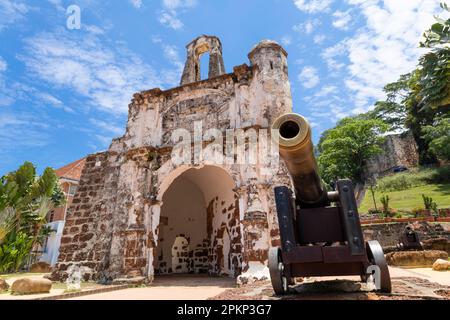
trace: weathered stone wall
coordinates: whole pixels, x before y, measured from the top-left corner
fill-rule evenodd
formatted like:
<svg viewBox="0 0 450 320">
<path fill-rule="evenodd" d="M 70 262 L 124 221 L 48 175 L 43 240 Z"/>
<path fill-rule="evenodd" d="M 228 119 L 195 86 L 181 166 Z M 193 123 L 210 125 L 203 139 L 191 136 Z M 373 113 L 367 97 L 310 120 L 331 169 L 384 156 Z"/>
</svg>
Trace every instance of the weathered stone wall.
<svg viewBox="0 0 450 320">
<path fill-rule="evenodd" d="M 397 245 L 400 235 L 408 224 L 409 223 L 389 223 L 383 224 L 363 225 L 362 227 L 364 236 L 366 241 L 373 240 L 377 240 L 383 248 L 393 247 Z M 450 240 L 450 225 L 424 222 L 416 222 L 412 224 L 414 230 L 418 232 L 421 241 L 435 238 L 446 237 Z"/>
<path fill-rule="evenodd" d="M 413 136 L 410 132 L 403 134 L 388 135 L 382 147 L 383 152 L 366 163 L 365 173 L 365 177 L 382 176 L 390 173 L 395 166 L 405 166 L 407 169 L 418 165 L 419 158 L 417 146 Z"/>
<path fill-rule="evenodd" d="M 99 153 L 88 157 L 81 178 L 79 187 L 71 206 L 67 213 L 63 236 L 61 240 L 60 253 L 58 259 L 58 268 L 61 272 L 61 279 L 65 279 L 67 275 L 65 273 L 68 267 L 75 261 L 84 266 L 92 270 L 84 275 L 88 278 L 105 270 L 108 266 L 113 218 L 110 203 L 103 200 L 116 192 L 114 181 L 115 171 L 108 168 L 107 153 Z"/>
<path fill-rule="evenodd" d="M 109 281 L 116 278 L 143 276 L 152 279 L 156 269 L 160 269 L 158 253 L 160 223 L 165 219 L 163 197 L 173 181 L 193 168 L 204 170 L 210 166 L 222 169 L 232 182 L 227 191 L 213 189 L 224 180 L 213 174 L 199 182 L 206 201 L 208 240 L 189 248 L 180 238 L 175 255 L 187 270 L 204 269 L 206 248 L 209 273 L 243 275 L 250 277 L 267 276 L 267 253 L 270 246 L 279 244 L 279 234 L 272 188 L 278 185 L 291 185 L 283 165 L 268 169 L 259 157 L 256 163 L 216 162 L 211 164 L 208 160 L 220 158 L 212 150 L 209 157 L 195 159 L 193 164 L 176 164 L 172 155 L 178 142 L 173 135 L 182 128 L 188 135 L 187 144 L 191 152 L 211 144 L 218 137 L 204 132 L 208 129 L 215 129 L 225 138 L 229 129 L 247 132 L 269 128 L 275 117 L 292 110 L 292 101 L 287 69 L 287 54 L 281 46 L 271 41 L 263 41 L 253 48 L 249 55 L 251 64 L 234 67 L 233 73 L 225 74 L 221 54 L 221 44 L 213 37 L 200 37 L 188 46 L 188 59 L 182 86 L 165 91 L 154 89 L 135 94 L 129 106 L 129 115 L 125 135 L 113 141 L 107 152 L 89 156 L 65 228 L 58 265 L 53 275 L 55 279 L 65 279 L 66 271 L 71 264 L 80 264 L 90 268 L 85 278 Z M 188 64 L 202 53 L 209 50 L 211 54 L 213 69 L 208 80 L 198 81 L 197 75 Z M 271 154 L 263 148 L 259 155 Z M 200 131 L 200 138 L 190 138 Z M 242 152 L 249 152 L 250 147 L 246 147 Z M 225 199 L 224 194 L 232 195 Z"/>
</svg>

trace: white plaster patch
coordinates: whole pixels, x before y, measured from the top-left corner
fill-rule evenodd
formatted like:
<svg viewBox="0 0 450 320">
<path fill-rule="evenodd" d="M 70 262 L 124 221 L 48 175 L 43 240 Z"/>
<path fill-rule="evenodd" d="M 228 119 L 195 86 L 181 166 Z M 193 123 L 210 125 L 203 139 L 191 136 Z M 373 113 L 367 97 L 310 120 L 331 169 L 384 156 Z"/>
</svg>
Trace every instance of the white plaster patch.
<svg viewBox="0 0 450 320">
<path fill-rule="evenodd" d="M 248 263 L 249 269 L 238 277 L 237 282 L 240 285 L 253 282 L 255 281 L 264 280 L 270 279 L 270 275 L 268 267 L 264 264 L 259 262 L 257 262 L 252 261 Z"/>
</svg>

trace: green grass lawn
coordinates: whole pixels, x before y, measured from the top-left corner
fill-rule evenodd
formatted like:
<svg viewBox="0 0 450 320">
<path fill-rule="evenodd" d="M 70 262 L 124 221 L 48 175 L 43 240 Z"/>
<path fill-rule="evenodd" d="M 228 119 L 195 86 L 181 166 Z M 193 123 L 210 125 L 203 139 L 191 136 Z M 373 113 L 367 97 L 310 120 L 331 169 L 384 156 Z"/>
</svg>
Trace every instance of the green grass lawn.
<svg viewBox="0 0 450 320">
<path fill-rule="evenodd" d="M 390 197 L 389 206 L 394 209 L 401 210 L 410 210 L 419 207 L 424 208 L 422 194 L 432 197 L 434 202 L 436 202 L 439 208 L 446 208 L 450 207 L 450 184 L 431 184 L 427 185 L 415 187 L 410 189 L 401 191 L 391 191 L 383 193 L 379 192 L 374 193 L 377 203 L 377 208 L 383 208 L 380 199 L 384 193 Z M 374 208 L 372 196 L 369 190 L 367 190 L 363 201 L 359 209 L 360 213 L 367 213 L 368 209 Z"/>
</svg>

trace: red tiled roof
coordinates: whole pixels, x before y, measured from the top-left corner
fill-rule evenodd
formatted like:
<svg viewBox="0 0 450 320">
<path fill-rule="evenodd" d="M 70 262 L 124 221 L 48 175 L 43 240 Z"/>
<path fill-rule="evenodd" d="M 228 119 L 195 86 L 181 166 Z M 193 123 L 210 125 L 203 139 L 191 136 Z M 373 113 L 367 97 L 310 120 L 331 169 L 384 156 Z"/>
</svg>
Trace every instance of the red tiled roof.
<svg viewBox="0 0 450 320">
<path fill-rule="evenodd" d="M 81 174 L 82 171 L 86 162 L 86 158 L 83 158 L 76 161 L 56 170 L 55 171 L 58 177 L 63 178 L 65 178 L 75 180 L 80 180 Z"/>
</svg>

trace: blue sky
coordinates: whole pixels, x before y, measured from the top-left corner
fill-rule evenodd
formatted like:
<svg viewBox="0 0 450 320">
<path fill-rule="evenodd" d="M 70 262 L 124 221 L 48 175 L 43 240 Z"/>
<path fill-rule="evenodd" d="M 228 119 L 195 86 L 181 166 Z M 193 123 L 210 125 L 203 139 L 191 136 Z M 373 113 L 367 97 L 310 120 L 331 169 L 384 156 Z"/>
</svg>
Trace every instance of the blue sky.
<svg viewBox="0 0 450 320">
<path fill-rule="evenodd" d="M 415 67 L 418 58 L 423 52 L 418 46 L 421 35 L 433 22 L 433 14 L 440 13 L 438 0 L 174 0 L 42 0 L 38 1 L 12 0 L 0 0 L 0 175 L 15 169 L 26 160 L 34 162 L 41 172 L 46 166 L 57 168 L 89 154 L 108 149 L 111 139 L 124 133 L 129 103 L 134 92 L 157 87 L 167 89 L 178 85 L 185 59 L 185 45 L 200 34 L 217 35 L 222 40 L 226 70 L 231 73 L 233 66 L 248 63 L 247 54 L 254 45 L 264 39 L 273 39 L 283 45 L 289 54 L 288 62 L 295 111 L 304 114 L 314 126 L 313 133 L 316 142 L 321 133 L 343 117 L 368 110 L 377 99 L 383 98 L 382 87 Z M 66 10 L 72 4 L 81 8 L 81 30 L 68 30 L 66 23 L 68 17 Z"/>
</svg>

